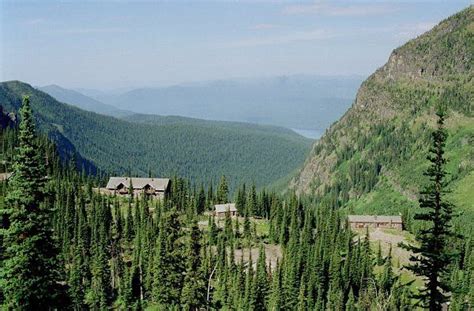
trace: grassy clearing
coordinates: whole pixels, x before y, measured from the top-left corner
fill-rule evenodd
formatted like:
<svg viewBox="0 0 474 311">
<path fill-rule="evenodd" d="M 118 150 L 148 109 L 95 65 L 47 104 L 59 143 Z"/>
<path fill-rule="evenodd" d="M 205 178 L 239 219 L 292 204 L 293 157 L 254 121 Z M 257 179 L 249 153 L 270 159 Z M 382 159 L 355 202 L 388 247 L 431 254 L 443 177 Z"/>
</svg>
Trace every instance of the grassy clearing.
<svg viewBox="0 0 474 311">
<path fill-rule="evenodd" d="M 249 218 L 251 225 L 251 229 L 254 230 L 254 228 L 258 238 L 261 239 L 268 237 L 269 233 L 269 224 L 268 220 L 264 219 L 258 219 L 251 217 Z M 198 222 L 199 226 L 203 231 L 208 232 L 208 227 L 209 215 L 200 215 L 198 218 Z M 232 217 L 232 223 L 235 231 L 236 223 L 237 221 L 239 224 L 239 233 L 243 234 L 244 221 L 244 217 L 238 216 L 240 217 Z M 219 228 L 224 228 L 225 222 L 225 217 L 219 218 L 216 217 L 216 223 Z"/>
<path fill-rule="evenodd" d="M 471 173 L 458 182 L 457 182 L 453 192 L 451 195 L 451 198 L 456 205 L 460 208 L 465 211 L 469 211 L 474 213 L 474 172 Z"/>
<path fill-rule="evenodd" d="M 404 208 L 416 208 L 416 203 L 410 200 L 405 196 L 393 188 L 388 181 L 384 180 L 378 184 L 374 190 L 369 193 L 364 195 L 356 200 L 349 202 L 348 207 L 348 213 L 353 214 L 367 214 L 390 215 L 397 215 L 402 212 Z"/>
</svg>

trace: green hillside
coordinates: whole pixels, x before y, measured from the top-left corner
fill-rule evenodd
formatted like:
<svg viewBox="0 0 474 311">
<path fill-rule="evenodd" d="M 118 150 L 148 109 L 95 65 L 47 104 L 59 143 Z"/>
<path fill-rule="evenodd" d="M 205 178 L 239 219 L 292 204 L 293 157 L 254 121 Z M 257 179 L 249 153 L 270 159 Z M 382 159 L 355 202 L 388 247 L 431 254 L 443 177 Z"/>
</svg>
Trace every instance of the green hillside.
<svg viewBox="0 0 474 311">
<path fill-rule="evenodd" d="M 268 184 L 284 176 L 302 164 L 310 148 L 310 141 L 290 131 L 274 127 L 265 127 L 236 123 L 214 122 L 180 118 L 181 122 L 130 122 L 81 110 L 75 107 L 61 103 L 50 96 L 22 82 L 14 81 L 0 83 L 0 104 L 5 112 L 17 111 L 23 95 L 29 95 L 39 128 L 50 136 L 59 146 L 60 150 L 69 150 L 76 151 L 86 160 L 92 161 L 97 168 L 110 173 L 125 174 L 131 169 L 132 174 L 147 175 L 150 169 L 153 174 L 161 176 L 169 176 L 173 174 L 187 177 L 195 181 L 217 181 L 220 176 L 224 174 L 235 184 L 244 180 L 253 181 L 259 186 Z"/>
<path fill-rule="evenodd" d="M 392 214 L 405 211 L 410 207 L 417 206 L 418 189 L 427 179 L 422 175 L 428 164 L 426 160 L 435 118 L 435 106 L 440 103 L 448 107 L 447 127 L 449 135 L 447 146 L 448 168 L 450 175 L 451 199 L 470 217 L 474 217 L 473 181 L 474 163 L 474 8 L 472 6 L 445 20 L 428 32 L 394 50 L 387 63 L 367 79 L 359 89 L 356 100 L 348 112 L 328 130 L 325 136 L 314 145 L 310 155 L 297 177 L 292 180 L 291 185 L 299 193 L 314 194 L 340 206 L 348 206 L 350 211 L 355 213 Z"/>
</svg>

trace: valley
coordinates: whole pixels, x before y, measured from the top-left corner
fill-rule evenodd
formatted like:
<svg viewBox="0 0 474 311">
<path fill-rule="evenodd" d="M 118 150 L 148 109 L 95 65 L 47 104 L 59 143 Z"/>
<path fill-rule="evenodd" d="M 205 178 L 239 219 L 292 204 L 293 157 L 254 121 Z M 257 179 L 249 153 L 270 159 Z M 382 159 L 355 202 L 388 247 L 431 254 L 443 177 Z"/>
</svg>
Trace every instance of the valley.
<svg viewBox="0 0 474 311">
<path fill-rule="evenodd" d="M 474 8 L 470 5 L 392 50 L 385 63 L 364 80 L 359 76 L 294 74 L 260 78 L 233 78 L 151 87 L 131 87 L 109 90 L 64 87 L 52 84 L 40 88 L 19 80 L 0 82 L 0 310 L 310 310 L 347 311 L 472 310 L 474 303 Z M 232 43 L 230 47 L 251 52 L 263 45 L 285 61 L 291 58 L 277 48 L 283 43 L 305 48 L 315 41 L 323 47 L 341 43 L 339 32 L 313 31 L 287 35 L 284 22 L 296 18 L 300 24 L 317 16 L 325 25 L 343 27 L 342 18 L 352 26 L 369 25 L 371 13 L 383 14 L 384 6 L 349 5 L 320 2 L 293 6 L 271 3 L 252 8 L 262 10 L 284 5 L 277 15 L 279 24 L 262 24 L 244 29 L 261 34 L 254 38 Z M 146 41 L 153 46 L 153 75 L 166 74 L 167 66 L 158 66 L 160 59 L 181 37 L 194 54 L 204 43 L 178 36 L 180 28 L 163 28 L 159 40 Z M 94 41 L 105 34 L 126 37 L 129 29 L 101 28 L 68 29 L 68 33 Z M 194 3 L 179 13 L 194 19 L 204 4 Z M 138 46 L 123 48 L 106 57 L 126 56 Z M 373 35 L 385 27 L 377 26 L 367 42 L 383 43 L 385 39 Z M 395 21 L 411 3 L 388 13 Z M 185 61 L 180 51 L 173 54 L 174 66 Z M 104 25 L 117 17 L 101 10 Z M 188 74 L 203 66 L 212 72 L 212 65 L 194 63 Z M 363 27 L 357 29 L 358 36 L 351 33 L 351 40 L 363 40 Z M 156 28 L 142 25 L 140 32 L 150 35 Z M 176 26 L 165 18 L 159 26 Z M 170 8 L 168 3 L 157 3 L 155 8 Z M 236 29 L 227 30 L 214 36 L 233 34 Z M 28 21 L 39 28 L 45 21 Z M 272 36 L 272 31 L 283 31 L 284 36 Z M 135 71 L 134 63 L 129 65 L 131 77 Z M 225 9 L 225 19 L 235 16 Z M 72 81 L 76 77 L 67 75 L 64 81 Z M 347 39 L 342 46 L 355 46 Z M 64 7 L 58 2 L 51 10 Z M 226 48 L 213 45 L 212 51 Z"/>
<path fill-rule="evenodd" d="M 76 165 L 81 169 L 93 172 L 98 170 L 104 173 L 127 174 L 146 176 L 150 171 L 161 176 L 185 176 L 196 182 L 210 183 L 217 180 L 223 175 L 227 175 L 232 183 L 232 187 L 245 180 L 253 181 L 259 187 L 267 186 L 295 170 L 304 160 L 309 150 L 311 141 L 287 129 L 275 127 L 232 122 L 209 121 L 179 117 L 167 117 L 136 114 L 119 119 L 81 110 L 72 106 L 59 102 L 52 97 L 21 82 L 14 81 L 0 83 L 0 102 L 5 113 L 17 113 L 23 95 L 29 95 L 32 101 L 39 129 L 58 144 L 59 152 L 64 156 L 77 155 L 78 159 L 84 159 Z"/>
</svg>

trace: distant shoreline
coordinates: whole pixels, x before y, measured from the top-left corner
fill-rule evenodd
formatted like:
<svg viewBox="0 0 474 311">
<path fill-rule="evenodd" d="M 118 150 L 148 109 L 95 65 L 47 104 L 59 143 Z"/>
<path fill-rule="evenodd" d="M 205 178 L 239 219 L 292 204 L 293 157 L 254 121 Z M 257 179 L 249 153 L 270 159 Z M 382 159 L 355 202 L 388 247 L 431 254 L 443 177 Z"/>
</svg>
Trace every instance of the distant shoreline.
<svg viewBox="0 0 474 311">
<path fill-rule="evenodd" d="M 291 128 L 291 130 L 292 130 L 298 134 L 307 138 L 309 138 L 315 140 L 319 139 L 323 134 L 324 132 L 324 130 L 314 129 L 305 129 Z"/>
</svg>

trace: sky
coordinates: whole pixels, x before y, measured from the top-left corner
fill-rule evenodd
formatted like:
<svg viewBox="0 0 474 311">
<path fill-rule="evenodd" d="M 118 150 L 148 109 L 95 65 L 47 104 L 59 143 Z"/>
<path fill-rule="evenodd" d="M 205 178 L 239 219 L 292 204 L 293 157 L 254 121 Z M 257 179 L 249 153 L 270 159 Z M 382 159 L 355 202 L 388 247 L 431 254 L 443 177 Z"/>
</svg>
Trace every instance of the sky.
<svg viewBox="0 0 474 311">
<path fill-rule="evenodd" d="M 408 40 L 428 30 L 442 20 L 470 5 L 472 1 L 337 1 L 140 1 L 48 1 L 0 0 L 0 81 L 19 80 L 38 86 L 56 84 L 71 88 L 111 89 L 116 88 L 172 85 L 186 82 L 215 80 L 242 77 L 261 77 L 300 74 L 323 75 L 368 75 L 386 62 L 391 51 Z"/>
</svg>

